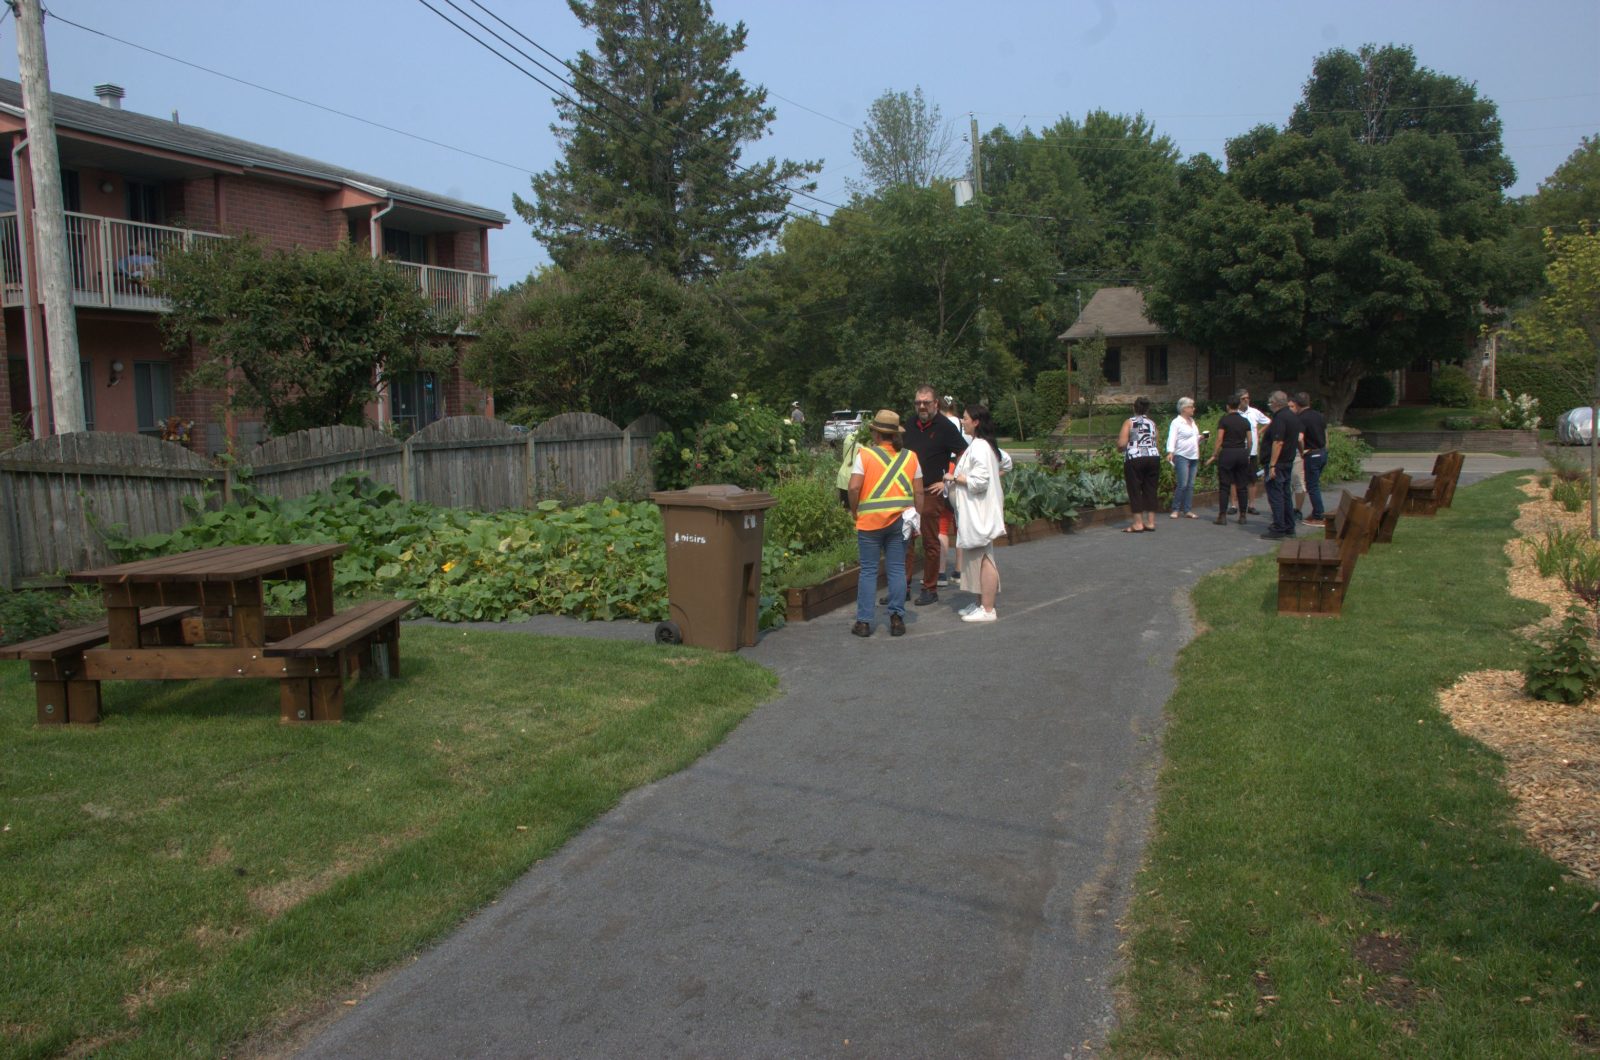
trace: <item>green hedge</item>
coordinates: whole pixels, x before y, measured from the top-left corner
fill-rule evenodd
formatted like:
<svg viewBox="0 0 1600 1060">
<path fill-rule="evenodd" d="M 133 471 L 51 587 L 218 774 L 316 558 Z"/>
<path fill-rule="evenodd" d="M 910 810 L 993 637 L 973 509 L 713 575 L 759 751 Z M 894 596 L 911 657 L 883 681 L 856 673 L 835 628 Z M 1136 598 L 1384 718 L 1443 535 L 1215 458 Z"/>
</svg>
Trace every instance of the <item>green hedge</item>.
<svg viewBox="0 0 1600 1060">
<path fill-rule="evenodd" d="M 1595 369 L 1593 362 L 1581 356 L 1548 359 L 1502 356 L 1496 366 L 1497 390 L 1507 391 L 1514 397 L 1524 392 L 1540 400 L 1539 413 L 1544 424 L 1553 425 L 1557 417 L 1567 410 L 1587 403 L 1589 384 Z"/>
</svg>

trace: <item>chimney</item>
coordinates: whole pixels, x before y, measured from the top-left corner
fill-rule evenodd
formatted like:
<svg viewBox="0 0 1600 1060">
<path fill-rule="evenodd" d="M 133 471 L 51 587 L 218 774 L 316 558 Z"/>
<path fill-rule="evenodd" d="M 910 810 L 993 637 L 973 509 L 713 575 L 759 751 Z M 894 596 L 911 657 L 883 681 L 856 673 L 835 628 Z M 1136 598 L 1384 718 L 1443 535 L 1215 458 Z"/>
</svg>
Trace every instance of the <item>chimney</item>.
<svg viewBox="0 0 1600 1060">
<path fill-rule="evenodd" d="M 118 110 L 122 108 L 121 100 L 125 97 L 125 90 L 120 86 L 109 83 L 95 85 L 94 92 L 101 105 L 111 109 Z"/>
</svg>

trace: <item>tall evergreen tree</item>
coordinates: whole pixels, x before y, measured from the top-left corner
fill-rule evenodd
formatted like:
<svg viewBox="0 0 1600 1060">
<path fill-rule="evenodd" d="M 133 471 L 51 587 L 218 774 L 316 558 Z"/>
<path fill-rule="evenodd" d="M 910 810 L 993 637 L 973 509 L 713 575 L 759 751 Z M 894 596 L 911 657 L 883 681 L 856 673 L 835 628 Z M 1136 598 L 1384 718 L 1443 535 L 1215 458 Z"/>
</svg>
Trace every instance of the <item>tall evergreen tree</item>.
<svg viewBox="0 0 1600 1060">
<path fill-rule="evenodd" d="M 559 121 L 551 127 L 564 146 L 564 157 L 550 170 L 532 178 L 533 201 L 514 196 L 514 207 L 559 264 L 571 264 L 586 251 L 597 248 L 639 254 L 676 278 L 692 279 L 720 272 L 778 231 L 792 191 L 821 166 L 771 158 L 748 165 L 741 163 L 741 146 L 759 140 L 775 117 L 762 86 L 748 86 L 731 61 L 745 46 L 746 28 L 714 22 L 708 0 L 567 0 L 577 19 L 595 33 L 595 49 L 579 54 L 574 78 L 580 96 L 555 100 Z"/>
</svg>

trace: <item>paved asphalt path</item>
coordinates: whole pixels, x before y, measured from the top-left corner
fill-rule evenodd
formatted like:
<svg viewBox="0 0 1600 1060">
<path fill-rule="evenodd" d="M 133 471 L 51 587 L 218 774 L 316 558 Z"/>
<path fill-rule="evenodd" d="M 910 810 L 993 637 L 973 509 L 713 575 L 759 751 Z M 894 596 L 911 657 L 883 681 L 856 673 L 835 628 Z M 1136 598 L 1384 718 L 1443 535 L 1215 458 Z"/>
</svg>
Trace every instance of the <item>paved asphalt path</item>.
<svg viewBox="0 0 1600 1060">
<path fill-rule="evenodd" d="M 850 636 L 850 609 L 772 633 L 744 655 L 781 675 L 780 696 L 759 708 L 718 748 L 685 771 L 640 790 L 518 881 L 499 900 L 320 1032 L 304 1057 L 460 1056 L 465 1057 L 779 1056 L 1058 1057 L 1096 1049 L 1111 1027 L 1117 929 L 1146 834 L 1175 652 L 1192 636 L 1186 593 L 1206 571 L 1271 550 L 1264 515 L 1244 526 L 1159 517 L 1157 534 L 1134 536 L 1103 527 L 1000 551 L 1000 622 L 964 625 L 955 610 L 971 597 L 948 591 L 937 605 L 908 609 L 908 636 L 890 639 L 883 616 L 870 640 Z M 609 627 L 647 638 L 651 627 Z M 543 630 L 583 631 L 544 619 Z"/>
</svg>

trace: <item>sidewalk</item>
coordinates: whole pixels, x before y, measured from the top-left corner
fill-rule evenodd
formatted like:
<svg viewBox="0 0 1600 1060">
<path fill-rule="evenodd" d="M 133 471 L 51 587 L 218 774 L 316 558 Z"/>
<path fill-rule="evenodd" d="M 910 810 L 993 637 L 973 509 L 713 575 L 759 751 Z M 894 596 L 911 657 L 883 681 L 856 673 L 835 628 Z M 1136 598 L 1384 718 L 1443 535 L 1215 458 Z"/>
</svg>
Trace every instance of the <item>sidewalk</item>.
<svg viewBox="0 0 1600 1060">
<path fill-rule="evenodd" d="M 1095 1052 L 1111 1027 L 1117 931 L 1146 836 L 1175 654 L 1193 635 L 1186 593 L 1208 571 L 1274 549 L 1264 514 L 1245 525 L 1159 518 L 1154 536 L 1097 529 L 1001 550 L 1000 623 L 963 625 L 954 612 L 969 597 L 949 591 L 935 606 L 908 609 L 908 636 L 891 640 L 883 613 L 870 640 L 850 636 L 850 609 L 770 634 L 745 655 L 781 675 L 781 693 L 690 769 L 634 793 L 453 935 L 394 976 L 310 1043 L 305 1057 L 472 1056 L 1064 1056 Z M 1463 481 L 1504 470 L 1469 456 Z M 1377 456 L 1373 469 L 1395 467 L 1394 455 Z"/>
</svg>

